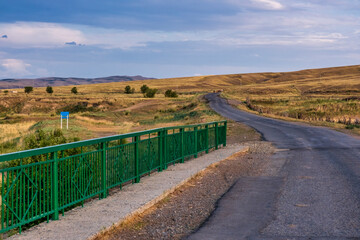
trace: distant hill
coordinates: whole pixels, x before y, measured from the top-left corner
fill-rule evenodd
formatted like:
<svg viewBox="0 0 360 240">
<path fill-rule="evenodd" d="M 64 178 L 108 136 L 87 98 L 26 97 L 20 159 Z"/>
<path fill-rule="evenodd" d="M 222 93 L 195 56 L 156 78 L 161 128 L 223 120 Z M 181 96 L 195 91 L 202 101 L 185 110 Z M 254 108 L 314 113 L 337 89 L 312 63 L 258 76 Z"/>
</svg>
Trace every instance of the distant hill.
<svg viewBox="0 0 360 240">
<path fill-rule="evenodd" d="M 119 82 L 131 81 L 142 80 L 155 79 L 153 78 L 149 78 L 138 75 L 139 76 L 113 76 L 97 78 L 75 78 L 71 77 L 67 78 L 53 77 L 44 78 L 28 79 L 4 79 L 0 80 L 0 89 L 5 89 L 22 88 L 26 86 L 40 87 L 53 86 L 81 85 L 90 84 L 102 83 Z"/>
</svg>

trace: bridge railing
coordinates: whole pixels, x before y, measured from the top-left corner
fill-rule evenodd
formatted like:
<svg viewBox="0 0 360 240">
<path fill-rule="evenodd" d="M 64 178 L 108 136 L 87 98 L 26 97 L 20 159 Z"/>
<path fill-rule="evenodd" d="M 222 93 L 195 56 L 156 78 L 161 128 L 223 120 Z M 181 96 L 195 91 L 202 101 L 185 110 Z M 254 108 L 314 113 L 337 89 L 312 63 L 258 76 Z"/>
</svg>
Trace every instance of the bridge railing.
<svg viewBox="0 0 360 240">
<path fill-rule="evenodd" d="M 1 178 L 1 234 L 17 227 L 21 233 L 22 226 L 29 226 L 38 222 L 51 219 L 57 220 L 60 213 L 64 214 L 66 210 L 82 203 L 86 200 L 94 197 L 105 198 L 110 188 L 121 186 L 125 183 L 131 181 L 136 183 L 140 181 L 140 177 L 156 170 L 161 171 L 167 168 L 168 164 L 179 162 L 191 157 L 197 157 L 198 153 L 207 152 L 212 148 L 216 149 L 221 145 L 226 146 L 226 137 L 227 121 L 221 121 L 202 124 L 161 128 L 138 132 L 88 140 L 0 155 L 0 162 L 3 166 L 0 170 Z"/>
</svg>

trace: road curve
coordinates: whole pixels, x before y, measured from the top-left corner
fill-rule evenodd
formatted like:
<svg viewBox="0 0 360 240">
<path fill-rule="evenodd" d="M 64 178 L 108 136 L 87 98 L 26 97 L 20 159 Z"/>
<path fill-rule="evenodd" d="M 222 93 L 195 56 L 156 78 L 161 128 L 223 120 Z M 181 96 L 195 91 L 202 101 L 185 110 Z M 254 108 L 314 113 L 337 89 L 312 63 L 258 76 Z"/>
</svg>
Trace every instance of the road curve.
<svg viewBox="0 0 360 240">
<path fill-rule="evenodd" d="M 360 140 L 345 134 L 322 127 L 316 127 L 267 118 L 241 111 L 229 105 L 226 100 L 214 93 L 206 95 L 212 109 L 225 117 L 245 124 L 252 127 L 261 133 L 266 140 L 272 142 L 280 150 L 273 158 L 284 158 L 284 163 L 278 175 L 270 177 L 264 176 L 240 179 L 218 203 L 217 208 L 210 217 L 189 239 L 360 239 Z"/>
</svg>

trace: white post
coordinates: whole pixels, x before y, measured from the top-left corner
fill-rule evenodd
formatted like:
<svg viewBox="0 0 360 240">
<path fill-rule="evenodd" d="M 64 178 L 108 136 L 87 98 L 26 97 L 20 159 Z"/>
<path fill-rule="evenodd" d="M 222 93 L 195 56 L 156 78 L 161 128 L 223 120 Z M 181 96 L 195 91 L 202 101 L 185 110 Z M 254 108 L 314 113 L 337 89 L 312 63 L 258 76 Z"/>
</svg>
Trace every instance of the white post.
<svg viewBox="0 0 360 240">
<path fill-rule="evenodd" d="M 68 128 L 68 124 L 69 116 L 67 116 L 67 130 Z"/>
<path fill-rule="evenodd" d="M 62 116 L 60 114 L 61 127 L 62 130 Z"/>
</svg>

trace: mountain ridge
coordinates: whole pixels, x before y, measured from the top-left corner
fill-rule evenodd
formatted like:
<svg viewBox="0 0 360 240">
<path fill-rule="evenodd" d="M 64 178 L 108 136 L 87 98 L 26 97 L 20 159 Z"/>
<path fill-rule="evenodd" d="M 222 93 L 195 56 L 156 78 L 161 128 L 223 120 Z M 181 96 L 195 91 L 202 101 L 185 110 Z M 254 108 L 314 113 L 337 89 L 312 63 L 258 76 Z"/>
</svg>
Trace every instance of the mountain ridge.
<svg viewBox="0 0 360 240">
<path fill-rule="evenodd" d="M 67 77 L 49 77 L 29 79 L 26 78 L 22 79 L 9 78 L 5 79 L 0 79 L 0 89 L 9 89 L 22 88 L 26 86 L 39 87 L 54 86 L 52 87 L 58 86 L 81 85 L 93 84 L 100 83 L 121 82 L 130 81 L 145 80 L 156 79 L 152 78 L 144 77 L 140 75 L 130 76 L 125 76 L 127 75 L 121 76 L 117 75 L 113 76 L 94 78 L 89 78 Z"/>
</svg>

